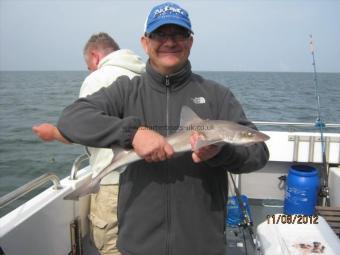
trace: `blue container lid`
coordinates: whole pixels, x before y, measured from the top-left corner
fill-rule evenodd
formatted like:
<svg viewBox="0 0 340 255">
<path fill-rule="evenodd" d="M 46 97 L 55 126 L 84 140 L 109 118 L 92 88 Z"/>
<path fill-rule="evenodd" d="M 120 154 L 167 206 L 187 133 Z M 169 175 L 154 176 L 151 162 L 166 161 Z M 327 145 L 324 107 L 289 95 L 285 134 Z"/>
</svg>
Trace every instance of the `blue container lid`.
<svg viewBox="0 0 340 255">
<path fill-rule="evenodd" d="M 291 165 L 289 172 L 296 175 L 303 176 L 305 177 L 318 175 L 318 170 L 316 168 L 306 165 L 293 165 L 292 167 Z"/>
</svg>

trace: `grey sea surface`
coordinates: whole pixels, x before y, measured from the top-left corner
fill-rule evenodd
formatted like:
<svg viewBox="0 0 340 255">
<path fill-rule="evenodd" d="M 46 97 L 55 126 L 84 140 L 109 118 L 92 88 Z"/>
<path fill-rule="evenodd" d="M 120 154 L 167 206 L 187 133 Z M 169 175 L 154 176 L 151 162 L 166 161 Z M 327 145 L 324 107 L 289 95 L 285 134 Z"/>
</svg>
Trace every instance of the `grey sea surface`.
<svg viewBox="0 0 340 255">
<path fill-rule="evenodd" d="M 53 172 L 61 178 L 69 175 L 72 163 L 77 156 L 84 153 L 83 147 L 79 145 L 66 145 L 55 142 L 46 143 L 39 140 L 31 130 L 33 125 L 46 122 L 55 124 L 63 108 L 77 99 L 82 82 L 89 73 L 78 71 L 46 71 L 42 72 L 20 71 L 0 71 L 0 197 L 47 172 Z M 215 81 L 230 88 L 243 106 L 248 118 L 253 121 L 306 122 L 314 123 L 317 116 L 317 107 L 313 73 L 287 73 L 265 72 L 196 72 L 205 77 Z M 340 123 L 340 73 L 319 73 L 317 77 L 321 108 L 321 119 L 327 123 Z M 0 210 L 0 216 L 7 212 L 34 195 L 39 190 L 21 198 L 18 202 Z"/>
</svg>

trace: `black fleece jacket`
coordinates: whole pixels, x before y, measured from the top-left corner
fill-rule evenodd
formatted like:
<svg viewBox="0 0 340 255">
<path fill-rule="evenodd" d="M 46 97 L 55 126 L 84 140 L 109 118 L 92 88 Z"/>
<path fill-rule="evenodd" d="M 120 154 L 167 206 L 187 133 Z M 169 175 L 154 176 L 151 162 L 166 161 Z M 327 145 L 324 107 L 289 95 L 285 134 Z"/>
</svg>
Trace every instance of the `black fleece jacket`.
<svg viewBox="0 0 340 255">
<path fill-rule="evenodd" d="M 170 160 L 154 163 L 139 161 L 130 165 L 120 178 L 120 188 L 118 210 L 119 230 L 118 247 L 123 255 L 223 255 L 225 251 L 224 233 L 225 221 L 225 207 L 227 192 L 226 170 L 235 173 L 251 172 L 264 166 L 269 156 L 268 149 L 264 143 L 257 143 L 248 147 L 225 145 L 219 154 L 206 162 L 194 163 L 191 158 L 191 153 L 186 153 Z M 131 80 L 127 77 L 122 76 L 111 85 L 86 98 L 79 99 L 64 110 L 58 124 L 58 129 L 70 141 L 92 147 L 110 147 L 114 145 L 130 148 L 134 134 L 139 126 L 149 126 L 165 136 L 174 132 L 179 125 L 181 107 L 186 104 L 203 119 L 226 120 L 256 128 L 246 117 L 241 106 L 229 89 L 214 82 L 207 80 L 191 72 L 191 66 L 189 62 L 177 73 L 165 77 L 157 73 L 147 62 L 146 73 Z"/>
</svg>

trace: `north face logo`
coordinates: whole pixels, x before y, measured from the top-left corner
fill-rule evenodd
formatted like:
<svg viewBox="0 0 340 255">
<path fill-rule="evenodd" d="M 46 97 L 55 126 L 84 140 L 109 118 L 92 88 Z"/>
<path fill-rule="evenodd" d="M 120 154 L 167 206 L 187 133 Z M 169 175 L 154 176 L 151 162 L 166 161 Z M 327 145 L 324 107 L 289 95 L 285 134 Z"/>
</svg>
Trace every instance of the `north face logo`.
<svg viewBox="0 0 340 255">
<path fill-rule="evenodd" d="M 196 98 L 192 98 L 190 99 L 194 102 L 192 103 L 199 104 L 205 104 L 206 102 L 205 98 L 203 97 L 194 97 Z"/>
</svg>

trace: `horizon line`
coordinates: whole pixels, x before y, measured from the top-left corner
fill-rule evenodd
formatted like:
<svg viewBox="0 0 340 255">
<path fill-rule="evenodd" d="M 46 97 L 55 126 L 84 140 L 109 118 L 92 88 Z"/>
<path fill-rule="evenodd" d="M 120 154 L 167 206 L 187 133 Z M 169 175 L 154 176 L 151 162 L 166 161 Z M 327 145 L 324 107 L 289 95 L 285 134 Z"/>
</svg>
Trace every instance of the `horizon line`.
<svg viewBox="0 0 340 255">
<path fill-rule="evenodd" d="M 313 73 L 313 70 L 309 71 L 289 71 L 271 70 L 193 70 L 193 72 L 243 72 L 262 73 Z M 85 70 L 0 70 L 0 72 L 85 72 L 89 73 L 89 71 L 84 69 Z M 329 73 L 340 74 L 340 71 L 318 71 L 318 73 Z"/>
</svg>

